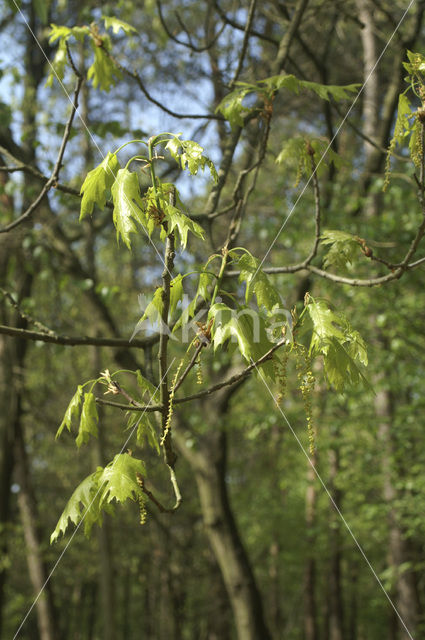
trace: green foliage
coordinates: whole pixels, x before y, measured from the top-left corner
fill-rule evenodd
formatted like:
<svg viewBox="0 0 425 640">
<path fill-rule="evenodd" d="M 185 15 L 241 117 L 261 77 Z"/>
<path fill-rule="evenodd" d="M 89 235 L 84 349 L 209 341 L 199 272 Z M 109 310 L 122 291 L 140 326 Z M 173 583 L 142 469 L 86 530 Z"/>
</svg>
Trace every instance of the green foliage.
<svg viewBox="0 0 425 640">
<path fill-rule="evenodd" d="M 238 250 L 232 250 L 228 253 L 236 258 L 238 268 L 240 269 L 239 282 L 246 282 L 245 297 L 246 304 L 250 301 L 254 293 L 257 300 L 257 304 L 260 309 L 263 305 L 267 311 L 272 311 L 273 307 L 281 303 L 281 299 L 279 294 L 275 287 L 271 284 L 269 277 L 260 269 L 261 262 L 256 258 L 247 250 L 238 257 Z"/>
<path fill-rule="evenodd" d="M 214 182 L 217 182 L 218 176 L 214 164 L 207 156 L 203 155 L 204 148 L 197 143 L 197 142 L 189 140 L 180 140 L 180 134 L 176 134 L 168 141 L 165 147 L 183 170 L 187 168 L 192 175 L 196 175 L 200 167 L 204 171 L 206 165 L 209 169 Z"/>
<path fill-rule="evenodd" d="M 83 396 L 83 387 L 80 385 L 78 385 L 77 390 L 70 402 L 66 411 L 62 422 L 58 430 L 56 436 L 56 440 L 60 436 L 65 426 L 69 432 L 71 432 L 73 420 L 78 418 L 80 411 L 80 407 Z"/>
<path fill-rule="evenodd" d="M 178 274 L 170 283 L 170 316 L 172 316 L 176 310 L 178 302 L 182 300 L 184 292 L 183 290 L 182 281 L 183 277 L 182 274 Z"/>
<path fill-rule="evenodd" d="M 240 355 L 250 364 L 256 361 L 272 347 L 267 335 L 265 322 L 262 316 L 248 307 L 240 307 L 237 311 L 220 302 L 214 304 L 209 308 L 208 319 L 213 321 L 211 333 L 214 350 L 228 343 L 227 350 L 231 353 L 237 345 Z M 260 366 L 267 377 L 273 378 L 273 364 L 269 361 Z"/>
<path fill-rule="evenodd" d="M 132 33 L 137 33 L 137 31 L 134 27 L 123 21 L 115 17 L 109 16 L 102 16 L 104 24 L 106 30 L 111 28 L 113 33 L 114 34 L 118 34 L 121 29 L 126 35 L 130 35 Z"/>
<path fill-rule="evenodd" d="M 146 474 L 144 463 L 128 454 L 117 454 L 111 462 L 103 468 L 99 467 L 82 482 L 73 493 L 62 514 L 51 537 L 50 542 L 55 542 L 61 534 L 65 534 L 70 522 L 77 525 L 84 520 L 84 535 L 89 536 L 94 523 L 102 524 L 103 512 L 111 512 L 111 505 L 113 501 L 123 503 L 129 499 L 136 501 L 144 499 L 144 495 L 137 482 L 136 473 Z"/>
<path fill-rule="evenodd" d="M 136 373 L 137 384 L 140 390 L 143 398 L 146 394 L 149 400 L 153 400 L 158 392 L 154 385 L 141 374 L 140 370 L 137 370 Z"/>
<path fill-rule="evenodd" d="M 421 163 L 423 154 L 422 142 L 425 107 L 425 57 L 418 53 L 407 51 L 407 55 L 409 62 L 404 62 L 403 65 L 409 74 L 405 79 L 411 86 L 399 95 L 397 115 L 393 136 L 388 149 L 385 174 L 384 191 L 389 183 L 389 177 L 391 168 L 390 161 L 393 154 L 397 146 L 403 147 L 408 139 L 410 156 L 416 166 L 419 167 Z M 410 90 L 420 99 L 421 105 L 419 108 L 412 106 L 412 100 L 405 94 Z"/>
<path fill-rule="evenodd" d="M 139 330 L 140 326 L 144 323 L 145 320 L 149 320 L 152 326 L 155 327 L 161 322 L 161 318 L 163 307 L 163 291 L 162 287 L 158 287 L 155 292 L 152 300 L 147 306 L 143 315 L 136 326 L 135 333 Z"/>
<path fill-rule="evenodd" d="M 88 173 L 84 181 L 80 192 L 83 196 L 81 203 L 80 221 L 87 215 L 92 214 L 94 205 L 97 204 L 102 210 L 105 206 L 108 192 L 110 191 L 115 179 L 116 174 L 119 168 L 119 164 L 116 155 L 109 152 L 100 165 Z"/>
<path fill-rule="evenodd" d="M 247 116 L 260 109 L 258 105 L 248 106 L 243 103 L 247 97 L 255 98 L 263 104 L 269 103 L 277 91 L 285 89 L 298 95 L 302 90 L 311 90 L 321 98 L 329 101 L 332 98 L 338 101 L 350 98 L 352 93 L 357 91 L 360 85 L 354 84 L 344 86 L 326 85 L 300 80 L 293 75 L 281 74 L 264 79 L 254 84 L 239 82 L 235 83 L 237 88 L 225 96 L 216 109 L 228 120 L 232 127 L 243 126 Z"/>
<path fill-rule="evenodd" d="M 97 25 L 93 22 L 90 27 L 86 26 L 70 28 L 62 25 L 51 24 L 49 41 L 51 45 L 59 41 L 58 50 L 53 58 L 52 67 L 46 82 L 47 87 L 52 85 L 55 76 L 61 81 L 64 76 L 65 68 L 67 63 L 66 44 L 73 38 L 81 42 L 87 37 L 94 55 L 93 60 L 87 71 L 87 80 L 91 80 L 94 88 L 98 88 L 108 93 L 116 83 L 117 79 L 121 78 L 121 73 L 110 56 L 112 47 L 110 37 L 105 33 L 100 33 Z M 136 31 L 132 26 L 114 17 L 103 17 L 105 29 L 112 29 L 113 34 L 118 34 L 122 29 L 127 36 Z M 43 0 L 37 0 L 41 3 L 46 4 Z"/>
<path fill-rule="evenodd" d="M 160 446 L 156 431 L 147 413 L 145 413 L 139 418 L 135 415 L 129 420 L 128 425 L 129 428 L 134 426 L 138 421 L 136 440 L 138 447 L 145 448 L 146 440 L 150 447 L 159 455 L 160 453 Z"/>
<path fill-rule="evenodd" d="M 111 190 L 114 205 L 113 216 L 113 220 L 117 233 L 117 239 L 121 238 L 129 249 L 131 248 L 130 233 L 136 232 L 135 221 L 140 222 L 141 217 L 143 210 L 143 202 L 140 193 L 139 181 L 136 173 L 129 171 L 125 168 L 119 170 L 113 183 Z"/>
<path fill-rule="evenodd" d="M 83 444 L 88 442 L 90 435 L 97 437 L 98 414 L 94 395 L 90 392 L 84 394 L 84 401 L 82 405 L 81 414 L 80 413 L 81 404 L 83 399 L 83 386 L 79 385 L 67 409 L 63 420 L 56 434 L 56 439 L 59 438 L 65 427 L 71 432 L 73 424 L 77 419 L 80 414 L 80 418 L 76 442 L 78 449 Z"/>
<path fill-rule="evenodd" d="M 354 258 L 358 254 L 360 246 L 358 237 L 357 237 L 345 232 L 337 230 L 325 230 L 322 234 L 321 239 L 322 245 L 331 245 L 324 259 L 323 265 L 325 269 L 331 266 L 343 269 L 353 262 Z"/>
<path fill-rule="evenodd" d="M 98 469 L 83 480 L 74 491 L 63 512 L 57 524 L 55 529 L 51 535 L 50 542 L 52 544 L 58 539 L 60 535 L 65 533 L 70 522 L 77 525 L 84 516 L 84 534 L 89 537 L 93 524 L 97 521 L 102 525 L 102 515 L 99 509 L 99 502 L 96 495 L 98 488 L 98 480 L 103 470 L 100 466 Z"/>
<path fill-rule="evenodd" d="M 332 164 L 337 167 L 341 166 L 343 162 L 341 157 L 330 148 L 327 140 L 316 138 L 309 138 L 305 136 L 290 138 L 290 139 L 285 143 L 277 157 L 276 162 L 286 168 L 292 169 L 296 169 L 297 175 L 295 186 L 297 186 L 302 176 L 310 176 L 312 172 L 312 164 L 311 149 L 314 153 L 313 155 L 317 166 L 316 173 L 320 177 L 326 168 Z M 320 165 L 317 163 L 320 159 Z"/>
<path fill-rule="evenodd" d="M 87 71 L 87 79 L 92 80 L 93 88 L 99 88 L 108 93 L 112 87 L 115 86 L 117 79 L 121 78 L 121 73 L 107 53 L 111 48 L 109 37 L 103 35 L 102 42 L 102 46 L 100 46 L 94 41 L 91 42 L 92 49 L 94 53 L 94 59 L 92 64 Z"/>
<path fill-rule="evenodd" d="M 312 335 L 309 350 L 309 354 L 313 357 L 321 354 L 324 358 L 324 370 L 329 383 L 338 391 L 343 391 L 347 384 L 357 384 L 362 381 L 366 388 L 370 388 L 368 383 L 357 363 L 364 366 L 368 364 L 366 345 L 358 332 L 352 329 L 351 325 L 342 313 L 331 310 L 325 301 L 320 299 L 316 300 L 310 297 L 306 308 L 312 322 Z"/>
<path fill-rule="evenodd" d="M 78 448 L 80 448 L 82 444 L 86 444 L 91 436 L 98 437 L 98 432 L 97 428 L 98 422 L 98 414 L 96 405 L 95 396 L 91 393 L 85 393 L 84 400 L 76 442 Z"/>
</svg>

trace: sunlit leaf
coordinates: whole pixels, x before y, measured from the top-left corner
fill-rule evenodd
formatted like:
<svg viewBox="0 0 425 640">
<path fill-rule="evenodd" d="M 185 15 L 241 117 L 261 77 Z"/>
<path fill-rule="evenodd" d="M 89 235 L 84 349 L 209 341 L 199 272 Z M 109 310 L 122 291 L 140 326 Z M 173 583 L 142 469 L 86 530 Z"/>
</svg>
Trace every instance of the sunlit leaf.
<svg viewBox="0 0 425 640">
<path fill-rule="evenodd" d="M 110 191 L 115 179 L 116 174 L 119 168 L 119 164 L 116 155 L 108 152 L 102 163 L 97 167 L 88 173 L 84 181 L 80 192 L 83 196 L 81 206 L 80 220 L 84 218 L 87 214 L 92 214 L 94 205 L 96 205 L 103 209 L 106 203 L 107 194 Z"/>
<path fill-rule="evenodd" d="M 143 210 L 144 204 L 141 197 L 139 184 L 137 174 L 125 168 L 119 170 L 111 189 L 114 206 L 113 215 L 113 219 L 117 232 L 117 238 L 121 237 L 128 248 L 131 249 L 130 234 L 136 231 L 135 222 L 140 222 L 143 215 Z"/>
<path fill-rule="evenodd" d="M 70 402 L 66 411 L 62 422 L 56 434 L 56 439 L 60 436 L 65 426 L 69 432 L 71 430 L 73 420 L 77 419 L 80 411 L 80 407 L 83 395 L 83 387 L 79 385 L 76 392 Z"/>
<path fill-rule="evenodd" d="M 126 35 L 133 33 L 137 33 L 137 31 L 134 27 L 123 21 L 115 17 L 109 16 L 102 16 L 103 22 L 104 20 L 104 25 L 106 30 L 110 28 L 114 34 L 118 34 L 121 29 Z"/>
<path fill-rule="evenodd" d="M 98 436 L 98 415 L 95 398 L 92 393 L 85 393 L 84 399 L 77 438 L 76 439 L 76 443 L 79 449 L 82 444 L 86 444 L 91 436 L 96 437 Z"/>
</svg>

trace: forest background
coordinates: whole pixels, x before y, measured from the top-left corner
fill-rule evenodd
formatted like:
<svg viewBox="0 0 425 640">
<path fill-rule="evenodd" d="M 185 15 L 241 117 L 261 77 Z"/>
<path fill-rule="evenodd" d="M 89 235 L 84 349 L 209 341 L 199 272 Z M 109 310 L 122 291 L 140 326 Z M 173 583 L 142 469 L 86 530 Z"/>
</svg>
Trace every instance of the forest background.
<svg viewBox="0 0 425 640">
<path fill-rule="evenodd" d="M 0 194 L 0 440 L 0 637 L 51 640 L 180 639 L 397 640 L 422 637 L 425 630 L 425 482 L 423 288 L 424 181 L 421 58 L 415 67 L 419 80 L 407 106 L 398 96 L 406 90 L 408 50 L 423 54 L 425 3 L 376 0 L 216 1 L 75 2 L 71 0 L 7 0 L 1 9 Z M 283 314 L 282 355 L 268 378 L 242 358 L 210 320 L 200 322 L 196 358 L 185 356 L 188 345 L 171 339 L 166 403 L 161 395 L 160 423 L 143 421 L 134 434 L 135 414 L 107 404 L 149 405 L 161 380 L 161 342 L 155 328 L 137 325 L 154 291 L 167 286 L 159 228 L 169 236 L 172 214 L 148 204 L 157 225 L 151 238 L 131 219 L 113 218 L 108 184 L 80 213 L 82 183 L 108 154 L 130 139 L 150 140 L 163 131 L 197 142 L 219 171 L 213 182 L 196 146 L 186 147 L 191 177 L 163 146 L 147 161 L 130 165 L 143 197 L 149 194 L 149 169 L 155 165 L 159 180 L 177 185 L 188 218 L 176 225 L 176 238 L 190 230 L 187 248 L 175 245 L 175 275 L 184 272 L 184 292 L 192 302 L 209 255 L 216 255 L 196 309 L 214 305 L 217 281 L 230 307 L 245 294 L 237 276 L 244 267 L 259 304 L 278 294 Z M 63 534 L 50 546 L 50 537 L 73 491 L 84 478 L 119 455 L 136 467 L 143 458 L 147 479 L 133 475 L 128 495 L 85 538 L 84 527 L 55 530 Z M 291 331 L 313 308 L 354 336 L 357 329 L 367 345 L 369 367 L 355 370 L 349 360 L 341 383 L 319 357 L 309 358 L 304 337 Z M 80 422 L 76 449 L 74 425 L 55 442 L 55 435 L 76 388 L 88 380 L 98 380 L 93 390 L 99 424 Z M 406 110 L 398 129 L 389 185 L 387 156 L 399 105 Z M 201 398 L 179 405 L 172 388 L 188 367 L 183 396 L 201 393 Z M 236 380 L 209 395 L 200 392 L 234 376 Z M 119 154 L 122 168 L 135 152 L 127 147 Z M 141 371 L 137 379 L 126 373 L 110 378 L 116 370 Z M 240 351 L 252 349 L 235 329 Z M 184 309 L 176 298 L 174 323 Z M 229 255 L 236 245 L 250 250 Z M 71 32 L 50 25 L 80 28 Z"/>
</svg>

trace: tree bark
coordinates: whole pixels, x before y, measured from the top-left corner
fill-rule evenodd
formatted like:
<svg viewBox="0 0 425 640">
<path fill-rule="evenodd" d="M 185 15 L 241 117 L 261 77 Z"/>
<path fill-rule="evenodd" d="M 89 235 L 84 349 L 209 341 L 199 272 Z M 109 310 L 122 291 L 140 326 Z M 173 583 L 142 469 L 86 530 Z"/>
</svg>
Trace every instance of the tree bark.
<svg viewBox="0 0 425 640">
<path fill-rule="evenodd" d="M 17 411 L 15 418 L 15 455 L 18 481 L 20 485 L 18 496 L 18 505 L 24 533 L 29 574 L 35 597 L 40 593 L 35 605 L 37 614 L 38 626 L 40 640 L 58 640 L 59 636 L 54 608 L 51 581 L 47 582 L 48 572 L 42 556 L 41 547 L 42 538 L 37 526 L 38 520 L 37 507 L 30 476 L 30 466 L 25 447 L 23 434 L 21 396 L 18 394 Z"/>
<path fill-rule="evenodd" d="M 375 408 L 378 421 L 378 433 L 382 446 L 383 495 L 388 508 L 389 539 L 388 558 L 390 564 L 396 572 L 396 584 L 395 605 L 409 633 L 402 623 L 398 621 L 399 632 L 398 637 L 402 640 L 410 640 L 411 636 L 415 637 L 419 608 L 419 604 L 415 585 L 414 576 L 411 570 L 399 570 L 408 558 L 405 542 L 395 507 L 395 501 L 397 496 L 393 478 L 393 459 L 394 453 L 392 435 L 392 421 L 393 409 L 391 395 L 389 390 L 379 390 L 375 398 Z"/>
<path fill-rule="evenodd" d="M 187 449 L 178 438 L 177 442 L 182 453 L 190 463 L 194 472 L 200 499 L 202 513 L 208 539 L 221 571 L 232 609 L 239 640 L 271 640 L 271 635 L 266 625 L 261 598 L 251 566 L 237 527 L 231 507 L 226 482 L 227 450 L 227 441 L 226 432 L 220 430 L 211 433 L 207 440 L 203 441 L 199 450 L 195 453 Z"/>
<path fill-rule="evenodd" d="M 316 483 L 316 476 L 313 468 L 309 462 L 307 472 L 306 509 L 306 533 L 308 544 L 305 572 L 305 604 L 304 627 L 305 640 L 318 640 L 317 606 L 316 605 L 316 573 L 315 544 L 315 536 L 314 529 L 316 525 L 316 504 L 317 500 Z M 316 465 L 316 453 L 312 458 L 313 465 Z"/>
<path fill-rule="evenodd" d="M 329 597 L 329 640 L 344 640 L 343 588 L 342 583 L 341 566 L 342 556 L 340 536 L 340 523 L 339 516 L 335 510 L 333 503 L 331 505 L 329 537 L 330 543 Z M 341 490 L 335 486 L 335 481 L 338 475 L 340 462 L 339 448 L 336 442 L 329 451 L 330 474 L 329 485 L 333 501 L 340 511 L 342 498 Z"/>
</svg>

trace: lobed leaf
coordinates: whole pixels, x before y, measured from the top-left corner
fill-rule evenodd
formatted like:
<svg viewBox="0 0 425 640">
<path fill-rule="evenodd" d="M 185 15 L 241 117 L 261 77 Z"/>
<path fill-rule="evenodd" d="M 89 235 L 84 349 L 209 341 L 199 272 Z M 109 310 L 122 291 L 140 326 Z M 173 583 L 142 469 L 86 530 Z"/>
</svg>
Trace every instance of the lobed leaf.
<svg viewBox="0 0 425 640">
<path fill-rule="evenodd" d="M 323 245 L 330 245 L 330 248 L 324 259 L 323 265 L 325 269 L 331 266 L 334 266 L 342 269 L 347 267 L 347 265 L 352 263 L 359 250 L 359 240 L 357 237 L 345 232 L 337 230 L 325 230 L 320 238 Z"/>
<path fill-rule="evenodd" d="M 74 491 L 65 508 L 50 538 L 50 544 L 54 543 L 60 535 L 65 533 L 68 527 L 70 522 L 77 526 L 84 517 L 84 532 L 88 536 L 94 523 L 100 519 L 99 500 L 95 498 L 98 488 L 98 481 L 103 469 L 99 466 L 98 469 L 83 480 Z"/>
<path fill-rule="evenodd" d="M 111 28 L 114 34 L 118 34 L 121 29 L 126 35 L 130 35 L 132 33 L 137 33 L 136 28 L 125 22 L 115 17 L 109 16 L 102 16 L 104 24 L 106 30 Z"/>
<path fill-rule="evenodd" d="M 108 37 L 103 37 L 103 47 L 98 47 L 94 41 L 91 42 L 94 53 L 94 60 L 87 72 L 87 79 L 91 80 L 94 88 L 98 87 L 102 90 L 109 92 L 112 87 L 116 85 L 116 79 L 120 78 L 122 74 L 121 73 L 112 60 L 106 53 L 105 48 L 109 49 L 110 46 Z"/>
<path fill-rule="evenodd" d="M 127 499 L 135 500 L 143 496 L 143 492 L 137 483 L 136 474 L 146 475 L 145 465 L 142 461 L 135 458 L 126 453 L 120 453 L 104 468 L 98 467 L 96 471 L 88 476 L 74 491 L 63 512 L 50 539 L 51 543 L 55 542 L 61 534 L 65 534 L 70 522 L 77 525 L 84 519 L 84 531 L 86 536 L 90 535 L 93 524 L 97 523 L 101 526 L 104 512 L 112 513 L 111 505 L 113 501 L 124 503 Z"/>
<path fill-rule="evenodd" d="M 77 447 L 80 448 L 82 444 L 86 444 L 89 440 L 90 436 L 98 437 L 98 415 L 95 397 L 92 393 L 86 393 L 84 397 L 84 401 L 81 415 L 79 428 L 76 440 Z"/>
<path fill-rule="evenodd" d="M 71 400 L 66 411 L 62 422 L 58 429 L 56 436 L 56 440 L 60 436 L 65 427 L 66 427 L 69 432 L 71 432 L 72 424 L 73 420 L 77 418 L 79 414 L 80 407 L 83 395 L 83 388 L 80 384 L 77 388 L 77 390 Z"/>
<path fill-rule="evenodd" d="M 142 491 L 137 483 L 136 472 L 146 476 L 145 464 L 141 460 L 134 458 L 127 453 L 121 453 L 116 455 L 112 461 L 104 468 L 102 473 L 99 477 L 99 486 L 102 487 L 100 499 L 100 507 L 105 503 L 110 503 L 114 500 L 122 503 L 129 499 L 135 500 Z"/>
<path fill-rule="evenodd" d="M 119 170 L 111 189 L 114 206 L 113 215 L 113 219 L 117 234 L 117 238 L 121 237 L 124 242 L 129 249 L 131 249 L 130 234 L 136 231 L 135 222 L 141 222 L 141 217 L 143 214 L 144 204 L 141 196 L 138 178 L 136 173 L 128 171 L 128 169 L 124 168 Z"/>
<path fill-rule="evenodd" d="M 281 303 L 281 299 L 279 293 L 271 283 L 267 275 L 260 268 L 260 261 L 247 251 L 239 258 L 237 263 L 240 270 L 239 281 L 246 283 L 245 300 L 248 303 L 254 293 L 256 297 L 258 307 L 264 306 L 269 311 Z"/>
<path fill-rule="evenodd" d="M 87 215 L 92 214 L 94 205 L 97 204 L 102 210 L 106 203 L 107 193 L 111 190 L 119 165 L 116 155 L 109 152 L 100 165 L 88 173 L 83 183 L 80 192 L 83 196 L 81 204 L 80 221 Z"/>
<path fill-rule="evenodd" d="M 307 309 L 313 324 L 313 329 L 309 351 L 312 356 L 321 354 L 324 358 L 324 367 L 326 376 L 330 384 L 338 391 L 342 391 L 347 384 L 356 384 L 361 381 L 366 387 L 371 388 L 356 361 L 365 366 L 367 365 L 367 356 L 366 345 L 358 332 L 353 330 L 345 316 L 330 309 L 324 300 L 314 300 L 310 298 Z"/>
</svg>

